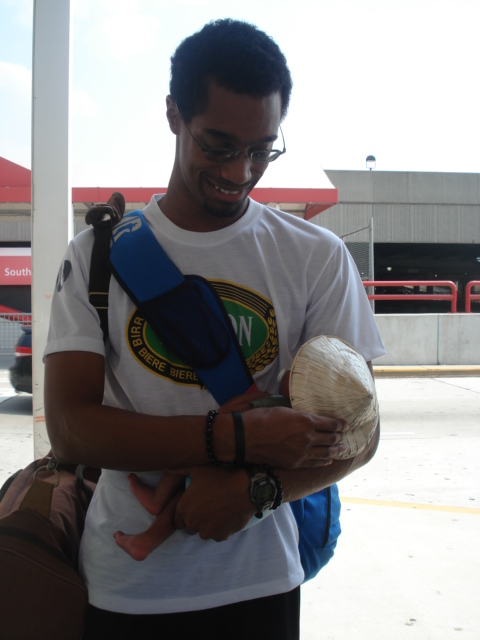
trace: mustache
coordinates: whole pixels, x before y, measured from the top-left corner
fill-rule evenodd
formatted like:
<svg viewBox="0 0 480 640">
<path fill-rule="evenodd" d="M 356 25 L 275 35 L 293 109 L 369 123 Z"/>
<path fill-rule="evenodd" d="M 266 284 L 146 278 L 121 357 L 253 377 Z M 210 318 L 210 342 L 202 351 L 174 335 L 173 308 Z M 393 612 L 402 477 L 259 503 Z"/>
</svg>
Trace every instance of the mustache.
<svg viewBox="0 0 480 640">
<path fill-rule="evenodd" d="M 235 191 L 245 189 L 254 186 L 259 179 L 254 179 L 242 184 L 232 183 L 228 181 L 224 181 L 214 180 L 206 175 L 206 179 L 212 184 L 222 189 Z"/>
</svg>

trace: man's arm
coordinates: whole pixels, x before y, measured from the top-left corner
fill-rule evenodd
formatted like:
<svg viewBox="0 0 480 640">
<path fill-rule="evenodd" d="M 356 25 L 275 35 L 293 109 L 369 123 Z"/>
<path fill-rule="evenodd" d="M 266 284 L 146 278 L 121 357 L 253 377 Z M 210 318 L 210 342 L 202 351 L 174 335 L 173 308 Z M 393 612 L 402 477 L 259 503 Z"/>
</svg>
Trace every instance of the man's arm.
<svg viewBox="0 0 480 640">
<path fill-rule="evenodd" d="M 48 435 L 56 456 L 63 463 L 79 463 L 106 468 L 142 471 L 163 468 L 167 460 L 179 462 L 190 460 L 190 464 L 203 464 L 206 460 L 200 455 L 203 442 L 200 417 L 188 416 L 165 419 L 139 414 L 102 405 L 104 388 L 104 357 L 90 352 L 62 352 L 47 355 L 45 365 L 45 412 Z"/>
<path fill-rule="evenodd" d="M 255 508 L 249 497 L 248 490 L 250 482 L 246 472 L 242 469 L 231 470 L 223 469 L 220 476 L 215 469 L 196 469 L 188 471 L 192 474 L 192 483 L 178 503 L 174 521 L 177 528 L 185 528 L 191 531 L 198 531 L 201 537 L 205 539 L 224 540 L 244 527 L 255 512 Z M 373 458 L 378 446 L 380 435 L 380 421 L 370 441 L 362 451 L 352 458 L 337 460 L 321 467 L 306 469 L 294 469 L 274 468 L 281 481 L 284 492 L 284 502 L 291 502 L 332 485 L 366 464 Z M 367 363 L 373 378 L 372 363 Z M 239 404 L 243 404 L 244 396 Z M 248 417 L 248 410 L 244 415 Z"/>
<path fill-rule="evenodd" d="M 94 353 L 73 351 L 54 353 L 46 357 L 45 372 L 45 409 L 47 428 L 51 444 L 60 462 L 77 463 L 120 470 L 141 471 L 203 465 L 207 464 L 204 435 L 205 429 L 205 417 L 188 415 L 168 417 L 144 415 L 103 405 L 104 377 L 104 357 Z M 254 409 L 245 414 L 246 451 L 249 460 L 266 463 L 284 468 L 324 465 L 341 450 L 344 422 L 278 407 L 274 409 Z M 216 416 L 214 427 L 214 450 L 218 459 L 224 461 L 232 460 L 235 455 L 233 419 L 231 413 Z"/>
<path fill-rule="evenodd" d="M 204 539 L 224 540 L 245 527 L 257 510 L 249 498 L 250 479 L 244 469 L 201 467 L 181 470 L 183 474 L 191 474 L 192 481 L 177 505 L 174 520 L 176 528 L 198 533 Z M 355 457 L 345 460 L 333 460 L 331 464 L 311 469 L 274 469 L 282 482 L 284 493 L 284 502 L 290 502 L 320 490 L 331 485 L 368 462 L 375 453 L 379 437 L 379 426 L 376 431 L 369 445 Z"/>
<path fill-rule="evenodd" d="M 279 469 L 277 472 L 284 488 L 284 501 L 290 502 L 320 490 L 333 484 L 341 480 L 348 475 L 368 463 L 374 456 L 378 446 L 380 435 L 380 424 L 379 422 L 369 444 L 358 454 L 351 458 L 343 460 L 333 460 L 331 464 L 322 468 L 312 469 Z"/>
</svg>

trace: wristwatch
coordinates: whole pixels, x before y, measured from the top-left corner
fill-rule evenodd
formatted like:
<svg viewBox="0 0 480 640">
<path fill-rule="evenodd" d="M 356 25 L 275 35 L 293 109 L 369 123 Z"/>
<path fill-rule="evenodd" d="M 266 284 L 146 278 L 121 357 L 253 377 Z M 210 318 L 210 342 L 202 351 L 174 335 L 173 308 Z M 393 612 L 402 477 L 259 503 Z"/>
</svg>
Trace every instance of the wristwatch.
<svg viewBox="0 0 480 640">
<path fill-rule="evenodd" d="M 262 519 L 263 511 L 270 509 L 274 503 L 277 493 L 277 487 L 274 479 L 270 477 L 260 465 L 246 465 L 245 468 L 250 478 L 250 483 L 249 494 L 252 501 L 258 510 L 255 516 Z"/>
</svg>

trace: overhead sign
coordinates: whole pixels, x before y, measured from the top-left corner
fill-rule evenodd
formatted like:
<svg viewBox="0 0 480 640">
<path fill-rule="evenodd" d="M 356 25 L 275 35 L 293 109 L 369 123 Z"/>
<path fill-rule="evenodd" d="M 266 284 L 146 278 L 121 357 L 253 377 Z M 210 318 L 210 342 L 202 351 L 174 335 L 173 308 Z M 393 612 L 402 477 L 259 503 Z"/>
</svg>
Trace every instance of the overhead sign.
<svg viewBox="0 0 480 640">
<path fill-rule="evenodd" d="M 31 252 L 30 248 L 0 248 L 0 285 L 31 285 Z"/>
</svg>

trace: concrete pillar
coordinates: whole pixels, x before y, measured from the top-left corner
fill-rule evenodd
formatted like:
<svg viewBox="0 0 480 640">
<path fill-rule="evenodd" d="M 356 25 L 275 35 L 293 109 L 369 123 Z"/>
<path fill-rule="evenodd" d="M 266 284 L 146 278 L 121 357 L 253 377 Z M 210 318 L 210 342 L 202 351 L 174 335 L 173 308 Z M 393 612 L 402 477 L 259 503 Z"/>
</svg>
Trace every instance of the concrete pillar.
<svg viewBox="0 0 480 640">
<path fill-rule="evenodd" d="M 44 410 L 43 389 L 44 368 L 42 358 L 47 338 L 51 304 L 57 274 L 62 257 L 73 232 L 73 218 L 69 155 L 70 120 L 69 115 L 71 52 L 71 20 L 69 0 L 34 0 L 32 99 L 32 308 L 33 330 L 33 407 L 34 429 L 34 457 L 41 457 L 50 447 L 46 431 Z"/>
</svg>

